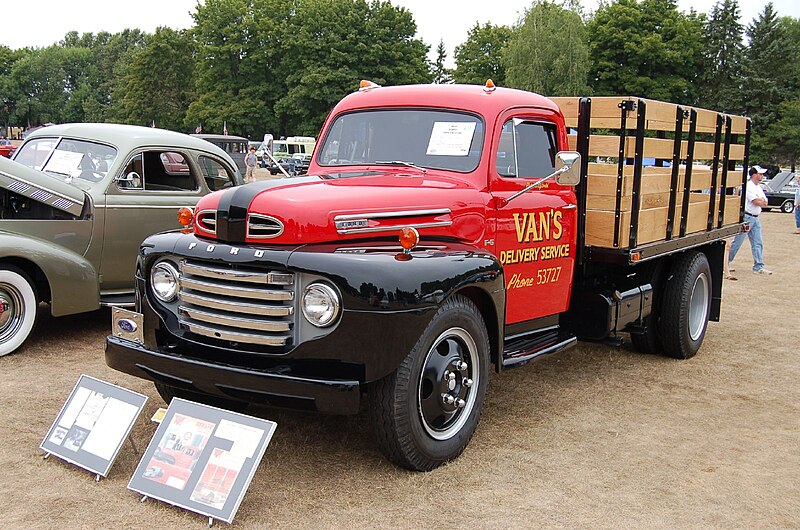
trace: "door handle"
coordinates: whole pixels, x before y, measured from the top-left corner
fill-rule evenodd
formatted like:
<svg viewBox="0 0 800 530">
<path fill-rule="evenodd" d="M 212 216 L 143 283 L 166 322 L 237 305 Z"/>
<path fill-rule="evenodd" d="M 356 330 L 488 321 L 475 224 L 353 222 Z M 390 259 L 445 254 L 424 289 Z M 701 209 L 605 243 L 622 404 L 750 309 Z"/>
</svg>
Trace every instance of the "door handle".
<svg viewBox="0 0 800 530">
<path fill-rule="evenodd" d="M 576 209 L 578 205 L 574 204 L 568 204 L 561 209 L 565 210 L 569 210 Z"/>
</svg>

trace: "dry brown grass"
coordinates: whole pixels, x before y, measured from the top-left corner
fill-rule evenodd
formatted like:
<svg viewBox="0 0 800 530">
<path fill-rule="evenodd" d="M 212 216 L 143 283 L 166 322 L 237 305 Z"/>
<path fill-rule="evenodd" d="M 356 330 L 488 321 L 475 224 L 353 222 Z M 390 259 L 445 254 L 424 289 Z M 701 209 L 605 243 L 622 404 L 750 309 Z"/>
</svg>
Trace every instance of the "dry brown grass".
<svg viewBox="0 0 800 530">
<path fill-rule="evenodd" d="M 621 528 L 754 527 L 800 527 L 800 327 L 800 236 L 793 235 L 793 215 L 771 213 L 763 215 L 767 265 L 777 272 L 771 277 L 752 275 L 748 243 L 737 258 L 739 282 L 726 282 L 722 322 L 711 323 L 704 347 L 695 359 L 679 361 L 586 343 L 563 354 L 492 377 L 482 423 L 467 450 L 458 460 L 428 474 L 406 472 L 387 463 L 374 446 L 364 417 L 331 417 L 263 408 L 253 413 L 277 421 L 278 429 L 233 524 L 237 528 L 292 527 L 568 527 Z M 148 417 L 163 404 L 150 384 L 105 367 L 102 344 L 110 323 L 107 310 L 91 314 L 57 319 L 44 315 L 34 338 L 18 352 L 0 359 L 4 379 L 1 398 L 0 493 L 4 507 L 0 527 L 19 528 L 81 527 L 152 528 L 202 527 L 202 517 L 152 500 L 140 505 L 138 496 L 125 488 L 139 458 L 128 442 L 107 478 L 96 484 L 91 474 L 53 458 L 44 462 L 37 447 L 81 372 L 141 392 L 151 397 L 131 436 L 141 452 L 156 429 Z"/>
</svg>

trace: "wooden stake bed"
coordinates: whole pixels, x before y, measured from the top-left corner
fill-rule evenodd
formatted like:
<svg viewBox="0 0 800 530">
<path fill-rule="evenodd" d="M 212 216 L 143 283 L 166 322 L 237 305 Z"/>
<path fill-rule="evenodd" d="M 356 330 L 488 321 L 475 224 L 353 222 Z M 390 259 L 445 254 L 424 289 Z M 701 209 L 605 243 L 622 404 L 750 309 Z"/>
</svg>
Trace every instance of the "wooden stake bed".
<svg viewBox="0 0 800 530">
<path fill-rule="evenodd" d="M 571 149 L 578 150 L 585 159 L 582 200 L 584 246 L 632 250 L 637 247 L 655 242 L 673 240 L 706 231 L 712 233 L 741 223 L 743 202 L 737 191 L 745 183 L 749 143 L 749 119 L 697 108 L 633 97 L 600 97 L 596 98 L 551 98 L 559 105 L 572 132 L 568 137 Z"/>
</svg>

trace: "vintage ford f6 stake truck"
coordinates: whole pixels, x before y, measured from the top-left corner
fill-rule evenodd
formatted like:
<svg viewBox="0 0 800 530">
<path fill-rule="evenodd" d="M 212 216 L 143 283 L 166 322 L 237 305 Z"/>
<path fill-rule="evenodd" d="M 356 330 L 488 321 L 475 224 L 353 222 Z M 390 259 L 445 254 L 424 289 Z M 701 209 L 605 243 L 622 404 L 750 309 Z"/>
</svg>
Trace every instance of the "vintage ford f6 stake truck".
<svg viewBox="0 0 800 530">
<path fill-rule="evenodd" d="M 115 309 L 112 334 L 107 338 L 106 361 L 110 367 L 153 381 L 166 401 L 175 396 L 233 406 L 256 402 L 334 413 L 354 413 L 366 402 L 383 452 L 396 464 L 427 471 L 461 454 L 481 416 L 491 364 L 496 372 L 569 347 L 579 339 L 620 343 L 620 333 L 629 333 L 636 349 L 688 359 L 700 348 L 709 320 L 719 320 L 723 271 L 724 238 L 742 231 L 742 198 L 726 193 L 744 182 L 747 153 L 750 126 L 746 118 L 631 97 L 550 99 L 528 92 L 486 86 L 418 86 L 380 87 L 367 83 L 336 105 L 324 125 L 308 176 L 261 182 L 212 194 L 199 201 L 188 229 L 148 237 L 143 243 L 137 265 L 137 313 Z"/>
</svg>

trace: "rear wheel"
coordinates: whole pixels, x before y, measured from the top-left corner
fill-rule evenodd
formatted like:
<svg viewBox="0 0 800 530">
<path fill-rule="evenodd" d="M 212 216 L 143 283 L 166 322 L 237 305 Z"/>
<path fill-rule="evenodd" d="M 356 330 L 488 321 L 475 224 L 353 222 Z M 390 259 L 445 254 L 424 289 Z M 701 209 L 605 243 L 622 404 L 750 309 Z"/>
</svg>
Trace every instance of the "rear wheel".
<svg viewBox="0 0 800 530">
<path fill-rule="evenodd" d="M 247 407 L 248 403 L 235 400 L 226 399 L 174 387 L 156 382 L 154 385 L 159 394 L 168 406 L 174 397 L 236 412 L 244 411 Z"/>
<path fill-rule="evenodd" d="M 417 471 L 428 471 L 460 455 L 467 445 L 477 426 L 483 408 L 489 368 L 489 347 L 488 334 L 482 318 L 474 304 L 464 297 L 454 296 L 442 305 L 412 350 L 395 372 L 374 384 L 370 392 L 370 412 L 380 448 L 389 460 L 400 466 Z"/>
<path fill-rule="evenodd" d="M 711 304 L 711 273 L 707 257 L 702 252 L 692 251 L 682 255 L 674 262 L 664 289 L 662 309 L 658 329 L 665 354 L 673 358 L 687 359 L 695 355 L 702 344 L 707 327 Z"/>
<path fill-rule="evenodd" d="M 782 204 L 781 209 L 784 213 L 791 213 L 793 212 L 795 207 L 793 201 L 791 200 L 787 200 Z"/>
<path fill-rule="evenodd" d="M 16 350 L 28 338 L 35 324 L 37 313 L 37 301 L 33 284 L 24 272 L 14 266 L 0 266 L 0 357 Z"/>
</svg>

